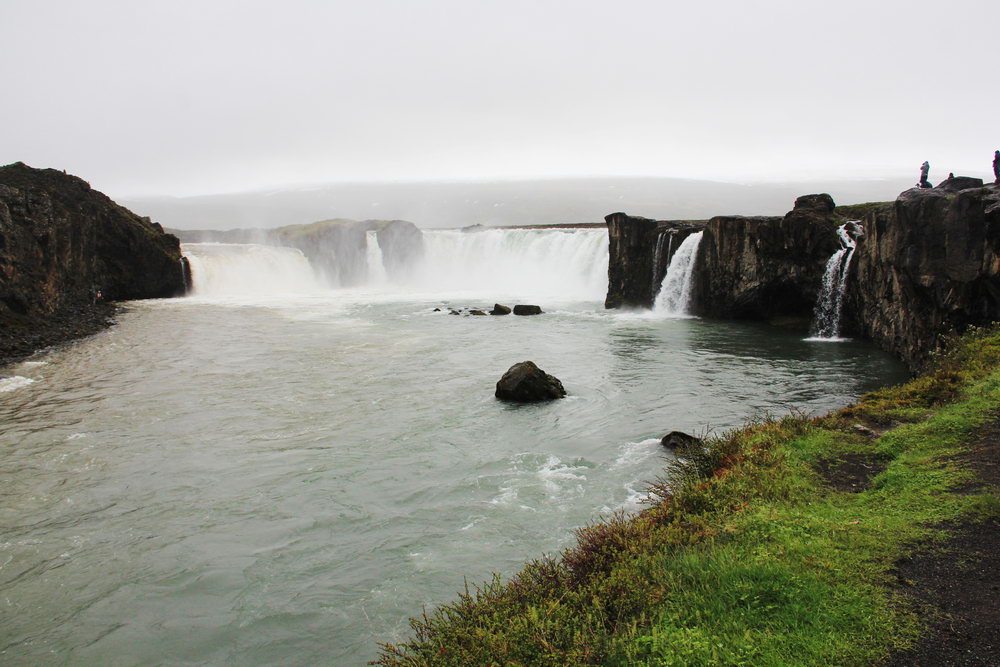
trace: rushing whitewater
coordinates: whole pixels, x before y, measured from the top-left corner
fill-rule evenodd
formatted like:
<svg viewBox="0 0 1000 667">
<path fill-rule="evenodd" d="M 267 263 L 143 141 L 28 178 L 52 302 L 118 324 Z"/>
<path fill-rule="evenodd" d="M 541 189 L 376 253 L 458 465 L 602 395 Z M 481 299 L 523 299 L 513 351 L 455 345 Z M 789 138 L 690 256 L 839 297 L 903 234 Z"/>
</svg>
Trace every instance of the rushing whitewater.
<svg viewBox="0 0 1000 667">
<path fill-rule="evenodd" d="M 253 298 L 264 295 L 289 295 L 314 294 L 327 289 L 300 250 L 292 248 L 252 244 L 201 243 L 185 243 L 182 249 L 190 264 L 194 296 L 214 298 L 245 297 Z"/>
<path fill-rule="evenodd" d="M 696 232 L 686 237 L 679 247 L 671 260 L 664 277 L 660 291 L 655 301 L 653 311 L 658 314 L 670 317 L 689 317 L 695 265 L 699 246 L 704 232 Z"/>
<path fill-rule="evenodd" d="M 383 285 L 388 281 L 387 272 L 384 263 L 383 253 L 379 244 L 377 233 L 375 230 L 369 230 L 366 234 L 366 258 L 368 277 L 368 284 L 373 285 Z"/>
<path fill-rule="evenodd" d="M 821 290 L 817 300 L 811 332 L 811 340 L 840 341 L 840 323 L 848 274 L 856 243 L 848 230 L 848 225 L 858 225 L 858 221 L 851 221 L 839 227 L 837 231 L 841 246 L 828 260 L 823 277 Z"/>
</svg>

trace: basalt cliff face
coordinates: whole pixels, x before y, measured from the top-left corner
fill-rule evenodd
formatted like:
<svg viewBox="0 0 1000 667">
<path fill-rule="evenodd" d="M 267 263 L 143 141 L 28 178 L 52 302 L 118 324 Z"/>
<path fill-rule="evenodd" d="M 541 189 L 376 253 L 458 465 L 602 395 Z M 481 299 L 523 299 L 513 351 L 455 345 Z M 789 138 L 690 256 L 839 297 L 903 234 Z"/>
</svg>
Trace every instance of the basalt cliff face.
<svg viewBox="0 0 1000 667">
<path fill-rule="evenodd" d="M 961 177 L 947 180 L 935 188 L 907 190 L 894 202 L 835 207 L 830 195 L 809 195 L 798 198 L 792 211 L 782 217 L 714 217 L 706 223 L 696 262 L 692 312 L 703 316 L 768 320 L 787 319 L 805 329 L 813 314 L 827 262 L 840 247 L 836 228 L 849 220 L 859 220 L 866 233 L 857 235 L 855 255 L 849 269 L 842 321 L 842 334 L 867 338 L 903 359 L 912 369 L 918 369 L 938 343 L 940 333 L 1000 321 L 1000 185 L 983 186 L 981 180 Z M 656 250 L 655 222 L 614 213 L 607 218 L 611 245 L 607 307 L 636 306 L 649 308 L 655 295 L 649 286 L 663 273 L 654 273 Z"/>
<path fill-rule="evenodd" d="M 979 179 L 953 178 L 931 189 L 916 188 L 903 192 L 894 203 L 870 209 L 861 219 L 867 236 L 859 242 L 849 276 L 845 318 L 848 331 L 872 340 L 882 347 L 895 352 L 912 367 L 919 368 L 937 344 L 941 333 L 1000 320 L 1000 185 L 983 186 Z"/>
<path fill-rule="evenodd" d="M 819 291 L 826 261 L 839 246 L 836 231 L 835 204 L 828 194 L 800 196 L 795 202 L 794 209 L 783 217 L 715 217 L 709 221 L 700 245 L 696 267 L 693 311 L 701 315 L 768 320 L 777 317 L 810 318 Z"/>
<path fill-rule="evenodd" d="M 21 163 L 0 167 L 0 327 L 0 359 L 30 352 L 34 348 L 73 336 L 78 327 L 71 320 L 85 320 L 94 305 L 93 291 L 98 289 L 107 301 L 177 296 L 185 293 L 186 285 L 178 239 L 164 232 L 160 226 L 123 208 L 79 178 L 51 169 L 34 169 Z"/>
<path fill-rule="evenodd" d="M 704 228 L 705 223 L 700 221 L 659 221 L 618 212 L 605 217 L 609 234 L 609 285 L 605 304 L 605 308 L 652 308 L 671 258 L 686 237 Z"/>
</svg>

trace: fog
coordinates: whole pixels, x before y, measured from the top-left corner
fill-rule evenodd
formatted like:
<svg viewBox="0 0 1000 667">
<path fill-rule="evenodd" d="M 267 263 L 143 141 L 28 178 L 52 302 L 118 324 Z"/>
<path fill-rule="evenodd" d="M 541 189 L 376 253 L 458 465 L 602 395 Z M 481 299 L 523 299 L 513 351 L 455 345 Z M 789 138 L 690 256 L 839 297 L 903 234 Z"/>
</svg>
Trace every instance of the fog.
<svg viewBox="0 0 1000 667">
<path fill-rule="evenodd" d="M 254 2 L 3 1 L 0 32 L 7 56 L 0 63 L 5 102 L 0 108 L 0 163 L 22 160 L 33 166 L 68 169 L 117 199 L 153 195 L 187 196 L 326 183 L 630 176 L 689 178 L 744 184 L 769 180 L 850 178 L 915 174 L 922 160 L 930 160 L 932 182 L 951 171 L 986 178 L 994 149 L 1000 147 L 996 119 L 1000 89 L 994 82 L 1000 2 L 973 0 L 953 9 L 922 0 L 870 2 L 618 2 L 488 1 Z"/>
</svg>

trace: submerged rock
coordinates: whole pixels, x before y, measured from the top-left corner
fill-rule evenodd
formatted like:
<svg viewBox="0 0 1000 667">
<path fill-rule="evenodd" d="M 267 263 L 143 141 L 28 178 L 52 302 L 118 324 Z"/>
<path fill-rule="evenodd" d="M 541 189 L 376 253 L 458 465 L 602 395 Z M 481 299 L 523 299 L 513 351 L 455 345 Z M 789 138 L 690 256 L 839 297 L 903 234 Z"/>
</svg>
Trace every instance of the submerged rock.
<svg viewBox="0 0 1000 667">
<path fill-rule="evenodd" d="M 525 361 L 512 365 L 497 383 L 495 395 L 498 399 L 520 402 L 535 402 L 556 399 L 566 396 L 566 392 L 561 382 L 553 376 L 546 373 L 531 361 Z"/>
<path fill-rule="evenodd" d="M 535 305 L 515 305 L 513 309 L 513 314 L 525 316 L 542 314 L 543 312 L 539 306 Z"/>
<path fill-rule="evenodd" d="M 702 440 L 696 437 L 680 431 L 672 431 L 661 439 L 661 444 L 665 447 L 672 450 L 683 449 L 694 446 L 702 445 Z"/>
<path fill-rule="evenodd" d="M 474 309 L 469 311 L 468 315 L 479 316 L 486 316 L 486 313 L 483 311 L 478 309 Z"/>
<path fill-rule="evenodd" d="M 493 308 L 494 309 L 490 311 L 490 315 L 506 315 L 511 314 L 511 308 L 507 306 L 499 304 L 495 304 Z"/>
</svg>

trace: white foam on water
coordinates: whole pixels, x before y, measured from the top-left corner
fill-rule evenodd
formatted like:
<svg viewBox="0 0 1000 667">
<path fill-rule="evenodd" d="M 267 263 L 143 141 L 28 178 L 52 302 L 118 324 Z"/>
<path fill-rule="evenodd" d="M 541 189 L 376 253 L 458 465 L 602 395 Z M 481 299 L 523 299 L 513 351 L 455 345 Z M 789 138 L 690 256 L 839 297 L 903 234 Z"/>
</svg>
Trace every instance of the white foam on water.
<svg viewBox="0 0 1000 667">
<path fill-rule="evenodd" d="M 21 376 L 9 376 L 7 377 L 0 378 L 0 393 L 11 392 L 29 385 L 36 381 L 33 379 Z"/>
<path fill-rule="evenodd" d="M 626 467 L 642 463 L 658 454 L 663 454 L 663 448 L 660 439 L 652 438 L 637 442 L 627 443 L 619 448 L 620 454 L 612 464 L 612 468 L 617 468 Z"/>
</svg>

